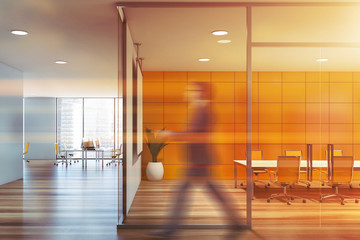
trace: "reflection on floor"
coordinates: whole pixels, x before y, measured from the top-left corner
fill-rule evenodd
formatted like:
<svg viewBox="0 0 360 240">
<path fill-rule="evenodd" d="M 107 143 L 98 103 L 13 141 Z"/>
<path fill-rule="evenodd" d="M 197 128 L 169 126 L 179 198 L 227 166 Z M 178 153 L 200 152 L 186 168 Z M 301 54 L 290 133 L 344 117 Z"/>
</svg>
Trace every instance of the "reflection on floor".
<svg viewBox="0 0 360 240">
<path fill-rule="evenodd" d="M 354 199 L 348 199 L 343 207 L 338 199 L 325 200 L 323 204 L 318 202 L 320 195 L 334 192 L 334 188 L 322 187 L 320 183 L 314 183 L 311 189 L 307 189 L 305 185 L 295 187 L 288 192 L 306 199 L 307 203 L 302 203 L 302 199 L 294 200 L 291 205 L 287 205 L 285 199 L 276 199 L 268 204 L 267 199 L 272 193 L 281 193 L 282 189 L 275 185 L 271 185 L 267 190 L 259 183 L 255 189 L 255 199 L 252 203 L 253 225 L 253 231 L 244 231 L 241 236 L 245 238 L 258 239 L 329 239 L 358 238 L 360 231 L 359 227 L 360 221 L 360 204 L 356 204 Z M 168 220 L 168 213 L 173 205 L 175 194 L 179 185 L 179 181 L 171 180 L 164 180 L 160 182 L 143 181 L 137 194 L 127 220 L 128 224 L 166 224 Z M 184 224 L 220 224 L 225 223 L 224 215 L 217 203 L 210 198 L 205 188 L 194 188 L 191 193 L 192 197 Z M 242 188 L 234 189 L 232 180 L 217 180 L 216 182 L 220 187 L 233 201 L 233 207 L 245 217 L 245 202 L 246 190 Z M 223 239 L 227 234 L 227 230 L 202 230 L 200 235 L 207 235 L 207 239 Z M 360 198 L 360 189 L 357 182 L 352 190 L 347 186 L 339 188 L 340 193 Z M 184 239 L 189 234 L 197 234 L 196 230 L 187 230 L 179 232 Z"/>
<path fill-rule="evenodd" d="M 87 171 L 83 171 L 80 163 L 68 167 L 62 166 L 54 167 L 51 161 L 32 161 L 26 166 L 24 179 L 0 186 L 0 239 L 71 239 L 158 239 L 150 237 L 149 233 L 155 230 L 141 229 L 117 230 L 117 167 L 105 167 L 103 171 L 100 163 L 91 162 L 88 167 Z M 330 200 L 321 204 L 317 201 L 309 201 L 305 204 L 298 200 L 289 205 L 282 201 L 275 200 L 270 203 L 265 202 L 268 196 L 276 192 L 281 192 L 280 188 L 272 186 L 268 190 L 259 184 L 255 192 L 256 198 L 253 202 L 253 231 L 246 230 L 230 239 L 358 239 L 360 234 L 360 204 L 355 204 L 353 200 L 349 200 L 344 207 L 334 200 Z M 173 200 L 179 181 L 165 180 L 158 182 L 151 182 L 143 180 L 127 219 L 128 223 L 166 223 L 167 212 Z M 202 187 L 192 189 L 192 199 L 185 223 L 215 224 L 224 222 L 224 216 L 217 203 L 211 199 Z M 206 230 L 180 230 L 178 239 L 192 239 L 205 240 L 229 239 L 229 232 L 225 229 L 210 229 Z M 233 200 L 234 207 L 244 215 L 245 203 L 245 189 L 233 189 L 233 180 L 215 181 Z M 330 192 L 334 189 L 327 188 L 320 191 L 319 185 L 308 191 L 304 186 L 295 188 L 291 191 L 296 194 L 311 199 L 317 199 L 322 192 Z M 341 188 L 340 191 L 350 195 L 354 194 L 360 196 L 360 190 L 358 184 L 354 184 L 354 189 Z"/>
<path fill-rule="evenodd" d="M 126 221 L 127 224 L 168 224 L 168 213 L 174 206 L 176 194 L 182 182 L 175 180 L 165 180 L 156 182 L 143 181 L 140 187 Z M 186 216 L 183 224 L 225 224 L 223 211 L 220 204 L 214 199 L 209 190 L 210 189 L 205 188 L 205 184 L 197 184 L 195 187 L 191 188 L 188 194 L 188 200 L 186 203 Z M 236 210 L 244 223 L 245 204 L 246 202 L 244 190 L 239 191 L 228 184 L 230 181 L 217 181 L 217 187 L 227 198 L 234 210 Z"/>
</svg>

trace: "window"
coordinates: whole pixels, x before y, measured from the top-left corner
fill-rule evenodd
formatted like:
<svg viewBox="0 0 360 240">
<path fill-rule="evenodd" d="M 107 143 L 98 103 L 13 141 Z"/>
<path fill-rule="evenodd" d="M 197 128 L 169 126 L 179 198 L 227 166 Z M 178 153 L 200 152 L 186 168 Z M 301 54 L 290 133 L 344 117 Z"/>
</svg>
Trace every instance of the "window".
<svg viewBox="0 0 360 240">
<path fill-rule="evenodd" d="M 66 98 L 58 98 L 57 101 L 57 141 L 62 149 L 64 142 L 69 149 L 80 149 L 83 136 L 83 99 L 77 98 L 78 99 Z"/>
<path fill-rule="evenodd" d="M 63 149 L 65 143 L 69 149 L 81 149 L 82 140 L 98 140 L 101 148 L 105 150 L 107 158 L 111 150 L 119 147 L 122 140 L 122 121 L 117 121 L 117 119 L 121 119 L 120 113 L 122 112 L 122 99 L 112 98 L 57 98 L 57 141 L 61 149 Z M 115 129 L 118 136 L 116 140 L 117 143 L 115 147 Z"/>
</svg>

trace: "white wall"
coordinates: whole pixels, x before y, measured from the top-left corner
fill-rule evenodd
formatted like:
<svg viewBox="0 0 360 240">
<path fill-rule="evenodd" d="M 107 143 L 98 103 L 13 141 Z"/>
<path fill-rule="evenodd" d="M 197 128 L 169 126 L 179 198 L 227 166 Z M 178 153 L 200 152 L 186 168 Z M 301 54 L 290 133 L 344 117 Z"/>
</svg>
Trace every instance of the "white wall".
<svg viewBox="0 0 360 240">
<path fill-rule="evenodd" d="M 133 42 L 128 26 L 127 25 L 126 32 L 126 80 L 126 103 L 127 107 L 126 112 L 126 124 L 127 130 L 126 135 L 127 139 L 126 150 L 126 175 L 127 179 L 126 184 L 126 198 L 127 196 L 126 203 L 127 201 L 126 211 L 129 212 L 130 208 L 135 196 L 141 181 L 141 157 L 137 159 L 137 149 L 135 149 L 135 154 L 133 155 L 134 150 L 133 137 L 133 73 L 133 64 L 136 58 Z M 142 112 L 137 112 L 138 115 L 142 114 Z M 139 130 L 142 131 L 142 129 Z"/>
<path fill-rule="evenodd" d="M 22 72 L 1 63 L 0 64 L 0 184 L 2 184 L 23 178 L 23 163 L 22 158 L 23 148 L 22 144 L 23 140 L 23 77 Z"/>
<path fill-rule="evenodd" d="M 24 97 L 118 97 L 118 79 L 117 74 L 111 74 L 112 76 L 97 77 L 69 78 L 65 77 L 61 78 L 51 78 L 37 75 L 30 73 L 24 73 Z M 116 73 L 116 70 L 113 71 Z"/>
</svg>

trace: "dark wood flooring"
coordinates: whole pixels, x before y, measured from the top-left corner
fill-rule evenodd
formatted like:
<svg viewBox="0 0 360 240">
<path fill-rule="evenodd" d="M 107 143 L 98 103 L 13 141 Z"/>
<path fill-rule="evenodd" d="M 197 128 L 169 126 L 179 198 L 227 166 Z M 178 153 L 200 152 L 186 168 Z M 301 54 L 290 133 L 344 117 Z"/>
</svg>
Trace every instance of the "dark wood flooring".
<svg viewBox="0 0 360 240">
<path fill-rule="evenodd" d="M 90 239 L 157 239 L 148 235 L 155 230 L 141 229 L 123 229 L 117 230 L 118 206 L 118 167 L 107 167 L 101 168 L 101 163 L 91 162 L 86 170 L 82 169 L 80 163 L 66 167 L 61 165 L 57 167 L 53 166 L 51 161 L 32 161 L 25 166 L 24 179 L 0 186 L 0 239 Z M 270 203 L 266 202 L 267 197 L 271 194 L 282 190 L 273 186 L 269 189 L 265 189 L 259 184 L 255 193 L 257 198 L 253 202 L 253 230 L 247 230 L 235 235 L 230 235 L 226 229 L 188 230 L 179 231 L 179 239 L 195 239 L 200 240 L 229 239 L 360 239 L 360 205 L 350 199 L 344 207 L 334 200 L 319 204 L 317 200 L 319 194 L 333 191 L 329 188 L 321 188 L 315 185 L 310 191 L 303 187 L 292 189 L 292 193 L 311 199 L 305 204 L 298 200 L 288 207 L 285 202 L 275 200 Z M 164 180 L 159 182 L 143 181 L 137 194 L 127 220 L 131 224 L 160 224 L 167 223 L 169 210 L 172 205 L 179 181 L 171 180 Z M 191 224 L 220 224 L 225 223 L 225 217 L 218 203 L 212 199 L 207 190 L 200 186 L 191 190 L 191 199 L 184 223 Z M 245 211 L 245 190 L 240 188 L 234 189 L 232 180 L 218 181 L 219 188 L 232 200 L 232 205 L 243 218 Z M 339 191 L 351 195 L 360 196 L 360 189 L 356 183 L 354 190 L 343 188 Z"/>
</svg>

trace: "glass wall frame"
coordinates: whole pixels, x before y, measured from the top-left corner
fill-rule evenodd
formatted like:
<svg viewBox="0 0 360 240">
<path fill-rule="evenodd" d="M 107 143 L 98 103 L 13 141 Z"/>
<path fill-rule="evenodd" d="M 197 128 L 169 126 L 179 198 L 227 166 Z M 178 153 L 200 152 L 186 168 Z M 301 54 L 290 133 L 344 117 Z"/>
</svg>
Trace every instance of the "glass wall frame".
<svg viewBox="0 0 360 240">
<path fill-rule="evenodd" d="M 268 8 L 269 7 L 302 7 L 306 6 L 315 8 L 320 6 L 327 7 L 344 7 L 359 6 L 359 3 L 165 3 L 167 2 L 159 3 L 148 3 L 134 2 L 132 3 L 118 3 L 118 7 L 122 13 L 120 13 L 124 18 L 123 8 L 150 7 L 148 8 L 161 7 L 186 8 L 207 7 L 211 8 L 220 7 L 239 7 L 247 9 L 247 65 L 246 69 L 247 75 L 247 144 L 247 149 L 249 153 L 252 148 L 252 141 L 251 137 L 252 129 L 252 100 L 251 96 L 252 90 L 252 52 L 254 48 L 263 47 L 351 47 L 358 48 L 360 45 L 359 43 L 335 42 L 285 42 L 255 42 L 252 38 L 252 10 L 258 7 Z M 246 169 L 248 174 L 247 183 L 249 187 L 247 194 L 247 223 L 250 228 L 252 227 L 251 216 L 252 211 L 251 207 L 252 187 L 253 180 L 252 178 L 251 161 L 252 159 L 251 154 L 247 154 L 247 165 Z M 126 181 L 126 176 L 124 176 L 124 181 Z"/>
</svg>

